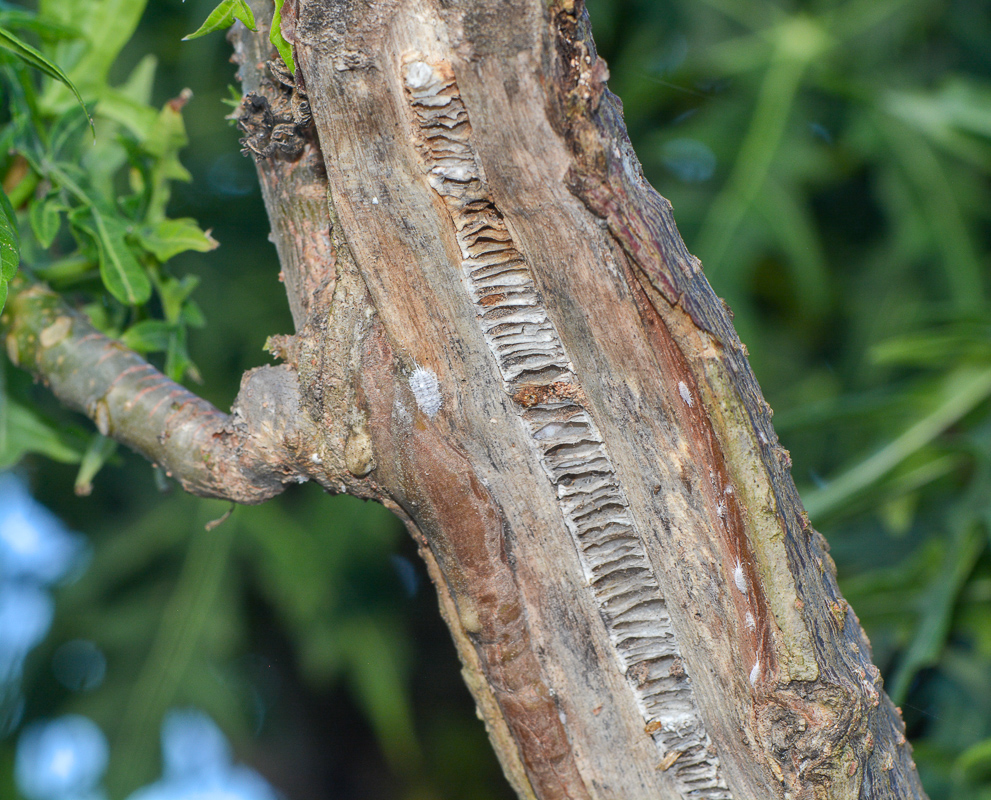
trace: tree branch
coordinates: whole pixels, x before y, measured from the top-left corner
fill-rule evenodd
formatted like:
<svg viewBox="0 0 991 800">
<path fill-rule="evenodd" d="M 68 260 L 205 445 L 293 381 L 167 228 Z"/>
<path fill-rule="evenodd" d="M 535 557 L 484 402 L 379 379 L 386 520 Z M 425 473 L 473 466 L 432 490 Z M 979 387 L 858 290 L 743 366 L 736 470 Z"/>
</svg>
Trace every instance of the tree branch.
<svg viewBox="0 0 991 800">
<path fill-rule="evenodd" d="M 287 483 L 308 481 L 313 460 L 313 426 L 308 415 L 300 408 L 297 375 L 289 366 L 257 368 L 246 373 L 230 416 L 225 414 L 163 374 L 137 354 L 96 330 L 83 316 L 67 308 L 55 293 L 40 285 L 26 286 L 22 281 L 20 290 L 13 292 L 2 318 L 9 359 L 41 379 L 63 403 L 88 415 L 103 434 L 120 441 L 161 466 L 190 493 L 250 504 L 261 502 L 281 492 Z"/>
</svg>

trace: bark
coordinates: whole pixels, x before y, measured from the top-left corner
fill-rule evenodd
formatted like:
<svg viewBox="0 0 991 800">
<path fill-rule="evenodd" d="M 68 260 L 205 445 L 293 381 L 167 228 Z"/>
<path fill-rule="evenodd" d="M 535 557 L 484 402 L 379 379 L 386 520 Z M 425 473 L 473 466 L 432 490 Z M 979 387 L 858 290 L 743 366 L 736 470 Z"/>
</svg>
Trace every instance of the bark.
<svg viewBox="0 0 991 800">
<path fill-rule="evenodd" d="M 309 417 L 299 413 L 299 388 L 295 372 L 287 367 L 263 367 L 246 373 L 230 416 L 225 414 L 164 375 L 138 355 L 94 329 L 85 317 L 65 307 L 55 293 L 41 286 L 15 286 L 9 306 L 5 311 L 6 347 L 10 361 L 36 373 L 62 402 L 92 418 L 101 434 L 118 439 L 160 465 L 188 491 L 202 496 L 217 497 L 248 504 L 261 502 L 281 492 L 285 483 L 306 479 L 298 464 L 314 434 Z"/>
<path fill-rule="evenodd" d="M 385 503 L 405 520 L 429 568 L 475 699 L 509 779 L 521 797 L 550 798 L 923 798 L 900 717 L 883 691 L 864 633 L 839 592 L 827 547 L 804 513 L 758 386 L 724 307 L 676 231 L 669 204 L 646 183 L 625 134 L 619 101 L 606 90 L 607 67 L 595 54 L 582 6 L 573 0 L 381 0 L 371 4 L 342 0 L 286 0 L 281 30 L 294 47 L 298 69 L 294 84 L 268 65 L 267 10 L 257 3 L 258 35 L 237 27 L 233 40 L 247 99 L 241 119 L 259 171 L 297 330 L 273 341 L 291 397 L 276 410 L 244 433 L 237 447 L 265 450 L 251 462 L 251 482 L 269 487 L 302 477 Z M 130 440 L 152 458 L 161 458 L 147 436 Z M 209 409 L 210 431 L 227 431 L 230 423 Z M 18 356 L 53 382 L 46 361 Z M 204 453 L 202 435 L 188 446 Z"/>
</svg>

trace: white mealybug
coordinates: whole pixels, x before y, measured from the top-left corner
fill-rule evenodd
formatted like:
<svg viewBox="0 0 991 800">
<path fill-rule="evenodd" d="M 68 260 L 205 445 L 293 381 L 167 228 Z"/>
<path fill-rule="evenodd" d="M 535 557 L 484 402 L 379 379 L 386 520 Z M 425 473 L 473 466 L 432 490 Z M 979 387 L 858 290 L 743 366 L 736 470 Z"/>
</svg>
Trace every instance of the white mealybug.
<svg viewBox="0 0 991 800">
<path fill-rule="evenodd" d="M 727 505 L 725 500 L 721 500 L 717 505 L 716 513 L 718 518 L 725 521 L 726 516 L 727 512 Z"/>
<path fill-rule="evenodd" d="M 748 611 L 745 616 L 745 623 L 748 630 L 752 631 L 756 631 L 756 623 L 752 613 Z"/>
<path fill-rule="evenodd" d="M 759 679 L 761 671 L 759 659 L 758 659 L 753 666 L 750 672 L 749 679 L 752 686 L 755 686 L 758 679 Z"/>
<path fill-rule="evenodd" d="M 733 575 L 735 584 L 740 593 L 746 595 L 748 591 L 747 581 L 743 570 L 741 561 L 738 560 L 735 565 Z"/>
<path fill-rule="evenodd" d="M 678 385 L 678 389 L 681 397 L 687 406 L 690 408 L 694 406 L 694 401 L 691 392 L 685 382 L 681 381 Z"/>
<path fill-rule="evenodd" d="M 431 419 L 436 416 L 443 403 L 438 379 L 435 373 L 431 370 L 417 365 L 409 378 L 409 386 L 416 400 L 418 408 Z"/>
<path fill-rule="evenodd" d="M 430 83 L 434 76 L 434 70 L 430 65 L 422 61 L 416 61 L 407 65 L 405 79 L 408 88 L 413 91 L 424 89 Z"/>
</svg>

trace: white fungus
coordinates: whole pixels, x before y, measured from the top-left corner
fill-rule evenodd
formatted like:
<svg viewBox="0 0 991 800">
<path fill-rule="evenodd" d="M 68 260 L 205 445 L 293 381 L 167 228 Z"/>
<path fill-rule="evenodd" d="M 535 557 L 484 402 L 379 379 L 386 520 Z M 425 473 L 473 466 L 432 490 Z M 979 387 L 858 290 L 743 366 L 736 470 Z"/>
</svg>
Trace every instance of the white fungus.
<svg viewBox="0 0 991 800">
<path fill-rule="evenodd" d="M 754 664 L 750 672 L 749 679 L 752 686 L 755 686 L 761 672 L 759 658 Z"/>
<path fill-rule="evenodd" d="M 752 631 L 756 631 L 756 623 L 752 613 L 748 611 L 745 616 L 745 622 L 748 630 Z"/>
</svg>

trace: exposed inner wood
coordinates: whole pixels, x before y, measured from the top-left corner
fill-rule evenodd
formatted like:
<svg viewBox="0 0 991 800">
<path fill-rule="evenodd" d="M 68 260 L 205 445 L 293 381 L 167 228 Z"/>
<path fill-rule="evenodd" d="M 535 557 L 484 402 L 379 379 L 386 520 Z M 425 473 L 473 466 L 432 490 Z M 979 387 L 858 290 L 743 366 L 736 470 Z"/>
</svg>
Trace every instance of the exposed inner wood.
<svg viewBox="0 0 991 800">
<path fill-rule="evenodd" d="M 282 350 L 298 370 L 305 406 L 329 431 L 322 456 L 344 462 L 350 475 L 339 487 L 384 501 L 406 520 L 430 567 L 471 688 L 507 774 L 521 796 L 544 798 L 787 798 L 921 797 L 896 712 L 879 690 L 866 639 L 839 596 L 824 544 L 803 515 L 764 403 L 726 312 L 676 232 L 669 205 L 646 184 L 623 130 L 618 102 L 604 86 L 608 72 L 594 51 L 580 6 L 571 2 L 387 0 L 368 5 L 313 0 L 293 9 L 290 36 L 307 89 L 326 175 L 332 229 L 323 267 L 302 262 L 291 284 L 300 330 Z M 270 208 L 288 200 L 270 180 Z M 295 235 L 276 212 L 288 253 Z"/>
<path fill-rule="evenodd" d="M 559 506 L 579 552 L 585 576 L 649 733 L 657 744 L 661 758 L 676 756 L 667 769 L 685 796 L 725 800 L 731 797 L 719 768 L 719 759 L 702 722 L 668 610 L 600 433 L 587 408 L 573 398 L 583 395 L 555 326 L 548 316 L 528 265 L 516 246 L 480 175 L 471 136 L 471 126 L 449 63 L 419 55 L 406 58 L 403 68 L 430 185 L 444 200 L 457 233 L 464 284 L 477 309 L 478 320 L 508 392 L 513 398 L 534 384 L 554 387 L 540 401 L 520 405 L 519 414 L 546 475 L 556 489 Z M 736 586 L 743 597 L 750 593 L 738 561 Z M 755 663 L 750 682 L 755 684 L 761 667 Z M 691 405 L 688 389 L 682 387 L 682 397 Z"/>
</svg>

